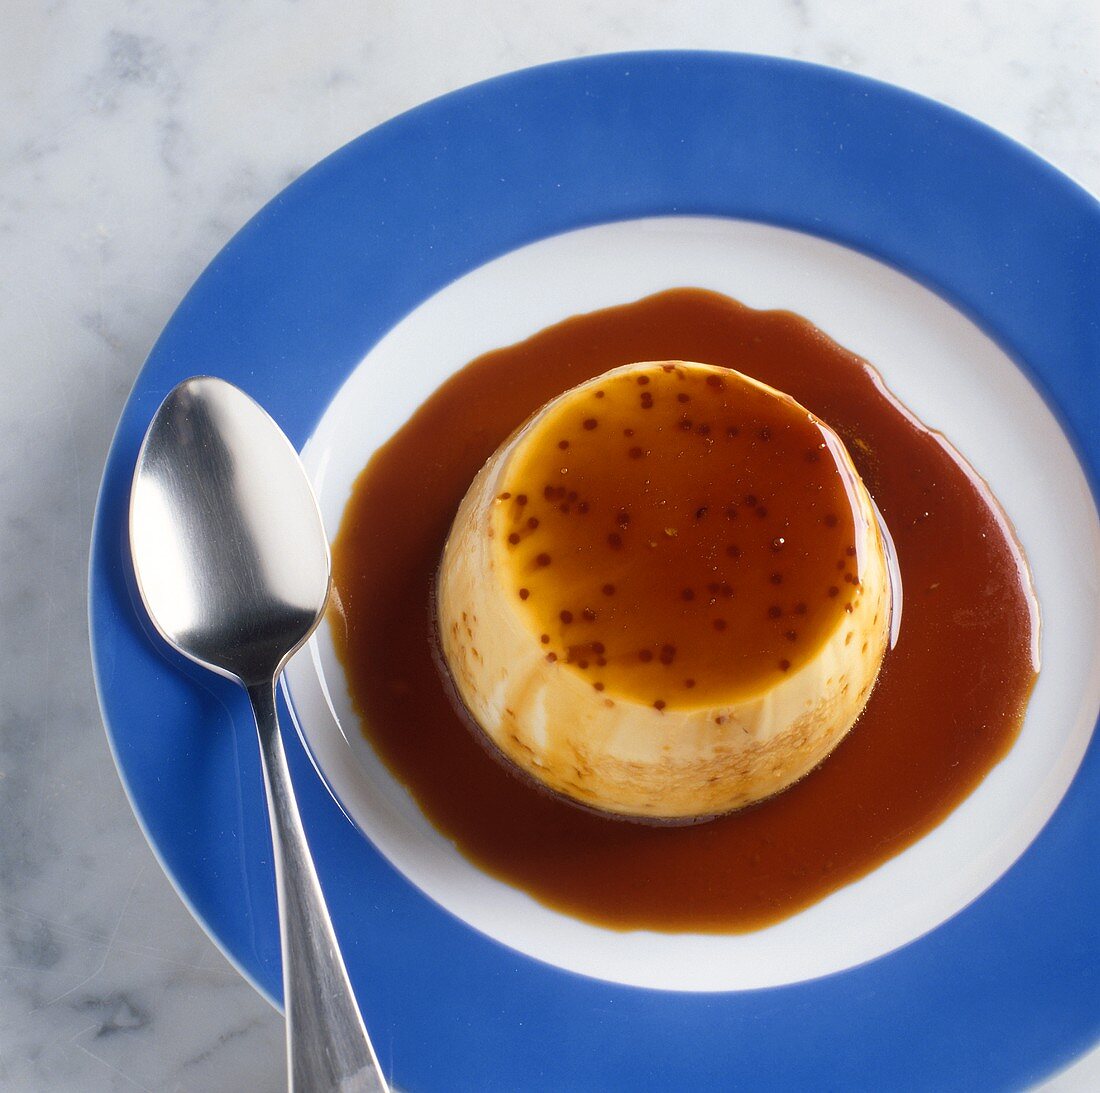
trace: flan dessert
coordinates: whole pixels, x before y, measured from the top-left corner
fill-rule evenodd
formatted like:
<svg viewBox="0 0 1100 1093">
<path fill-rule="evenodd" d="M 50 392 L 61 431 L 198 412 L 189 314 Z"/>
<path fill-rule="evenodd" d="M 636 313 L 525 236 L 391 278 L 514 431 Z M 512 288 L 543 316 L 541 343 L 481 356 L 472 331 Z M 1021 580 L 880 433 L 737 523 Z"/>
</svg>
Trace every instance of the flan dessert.
<svg viewBox="0 0 1100 1093">
<path fill-rule="evenodd" d="M 548 402 L 503 443 L 479 472 L 460 505 L 442 555 L 435 597 L 439 650 L 457 700 L 482 738 L 500 758 L 544 788 L 587 808 L 642 821 L 691 822 L 728 812 L 780 792 L 818 765 L 852 728 L 871 694 L 889 641 L 892 595 L 886 547 L 874 506 L 839 436 L 791 397 L 735 371 L 681 360 L 628 364 L 583 383 Z"/>
</svg>

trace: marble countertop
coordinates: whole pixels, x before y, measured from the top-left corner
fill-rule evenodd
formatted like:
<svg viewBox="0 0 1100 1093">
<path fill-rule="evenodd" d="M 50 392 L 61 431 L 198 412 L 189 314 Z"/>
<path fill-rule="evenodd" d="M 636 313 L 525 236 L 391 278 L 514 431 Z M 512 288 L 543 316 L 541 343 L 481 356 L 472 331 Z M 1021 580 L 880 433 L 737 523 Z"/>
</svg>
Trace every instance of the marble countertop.
<svg viewBox="0 0 1100 1093">
<path fill-rule="evenodd" d="M 1095 192 L 1100 192 L 1100 7 L 1092 0 L 974 0 L 949 6 L 899 0 L 888 8 L 855 0 L 635 0 L 631 3 L 578 0 L 460 0 L 449 2 L 240 0 L 236 3 L 8 0 L 0 42 L 0 426 L 0 608 L 5 644 L 0 673 L 0 1087 L 4 1090 L 233 1090 L 274 1091 L 285 1087 L 282 1018 L 231 968 L 190 916 L 155 862 L 123 795 L 103 733 L 90 670 L 85 603 L 87 551 L 97 486 L 111 435 L 131 384 L 161 327 L 204 265 L 253 212 L 311 164 L 364 130 L 427 98 L 487 76 L 543 61 L 610 50 L 677 47 L 756 51 L 818 61 L 898 83 L 968 111 L 1034 149 Z M 1100 1088 L 1100 1051 L 1047 1084 L 1059 1092 Z"/>
</svg>

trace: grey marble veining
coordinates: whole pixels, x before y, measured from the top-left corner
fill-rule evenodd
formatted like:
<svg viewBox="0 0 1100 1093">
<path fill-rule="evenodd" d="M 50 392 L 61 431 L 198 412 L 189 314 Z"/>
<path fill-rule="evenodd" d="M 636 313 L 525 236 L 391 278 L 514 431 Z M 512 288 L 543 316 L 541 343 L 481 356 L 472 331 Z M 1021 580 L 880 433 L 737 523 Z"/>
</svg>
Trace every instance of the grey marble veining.
<svg viewBox="0 0 1100 1093">
<path fill-rule="evenodd" d="M 152 2 L 148 0 L 7 0 L 0 34 L 0 634 L 0 1090 L 278 1090 L 284 1083 L 281 1020 L 214 948 L 167 883 L 128 808 L 103 735 L 91 677 L 85 611 L 87 547 L 97 486 L 110 438 L 130 385 L 159 330 L 202 267 L 253 212 L 310 164 L 365 129 L 431 96 L 486 76 L 542 61 L 616 49 L 693 46 L 774 53 L 851 68 L 945 100 L 1022 140 L 1094 191 L 1100 190 L 1100 9 L 1093 0 L 963 0 L 950 6 L 903 0 L 885 7 L 855 0 L 705 1 L 467 0 L 450 3 L 257 0 Z M 1095 1054 L 1049 1086 L 1061 1092 L 1100 1088 L 1100 1056 Z"/>
</svg>

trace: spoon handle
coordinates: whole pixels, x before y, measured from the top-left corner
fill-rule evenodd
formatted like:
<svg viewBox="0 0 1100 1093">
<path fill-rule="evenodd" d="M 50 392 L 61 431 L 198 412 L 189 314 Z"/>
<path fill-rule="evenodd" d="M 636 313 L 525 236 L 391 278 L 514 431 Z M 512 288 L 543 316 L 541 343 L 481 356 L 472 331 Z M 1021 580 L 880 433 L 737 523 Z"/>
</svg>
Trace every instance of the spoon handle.
<svg viewBox="0 0 1100 1093">
<path fill-rule="evenodd" d="M 270 817 L 279 908 L 290 1087 L 292 1093 L 313 1093 L 317 1091 L 348 1093 L 389 1093 L 386 1083 L 355 1000 L 307 843 L 293 791 L 277 717 L 274 681 L 248 687 L 258 732 Z"/>
</svg>

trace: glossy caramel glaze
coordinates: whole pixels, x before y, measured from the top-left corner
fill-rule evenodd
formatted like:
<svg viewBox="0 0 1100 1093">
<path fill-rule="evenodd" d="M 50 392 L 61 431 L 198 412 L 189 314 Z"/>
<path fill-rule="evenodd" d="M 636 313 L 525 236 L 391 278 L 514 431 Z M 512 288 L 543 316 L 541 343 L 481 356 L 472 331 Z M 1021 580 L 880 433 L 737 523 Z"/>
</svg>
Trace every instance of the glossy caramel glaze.
<svg viewBox="0 0 1100 1093">
<path fill-rule="evenodd" d="M 785 312 L 757 312 L 711 292 L 681 289 L 563 322 L 520 344 L 481 357 L 442 386 L 374 457 L 356 484 L 334 547 L 334 637 L 365 732 L 393 773 L 409 787 L 430 820 L 475 863 L 556 908 L 613 928 L 737 933 L 782 919 L 896 854 L 939 821 L 968 794 L 1015 740 L 1037 669 L 1037 610 L 1022 554 L 985 486 L 941 437 L 921 426 L 885 392 L 875 372 L 800 317 Z M 456 508 L 481 464 L 524 419 L 559 392 L 616 366 L 639 360 L 679 359 L 733 367 L 790 395 L 840 434 L 893 535 L 905 591 L 903 627 L 858 726 L 821 767 L 784 793 L 750 809 L 696 827 L 644 828 L 581 811 L 512 776 L 480 746 L 455 712 L 433 662 L 429 587 Z M 761 530 L 772 515 L 766 501 L 747 486 L 732 524 Z M 761 671 L 773 653 L 767 627 L 761 627 Z M 700 594 L 694 575 L 672 589 Z M 829 565 L 845 557 L 842 529 Z M 793 612 L 802 599 L 775 604 Z M 713 611 L 724 595 L 719 578 Z"/>
<path fill-rule="evenodd" d="M 519 600 L 557 658 L 587 673 L 602 691 L 665 707 L 695 706 L 759 692 L 810 658 L 860 590 L 854 508 L 842 466 L 819 422 L 795 403 L 734 374 L 720 375 L 679 363 L 654 364 L 644 370 L 608 376 L 538 424 L 526 444 L 527 458 L 509 471 L 495 511 L 497 529 L 507 543 Z"/>
</svg>

